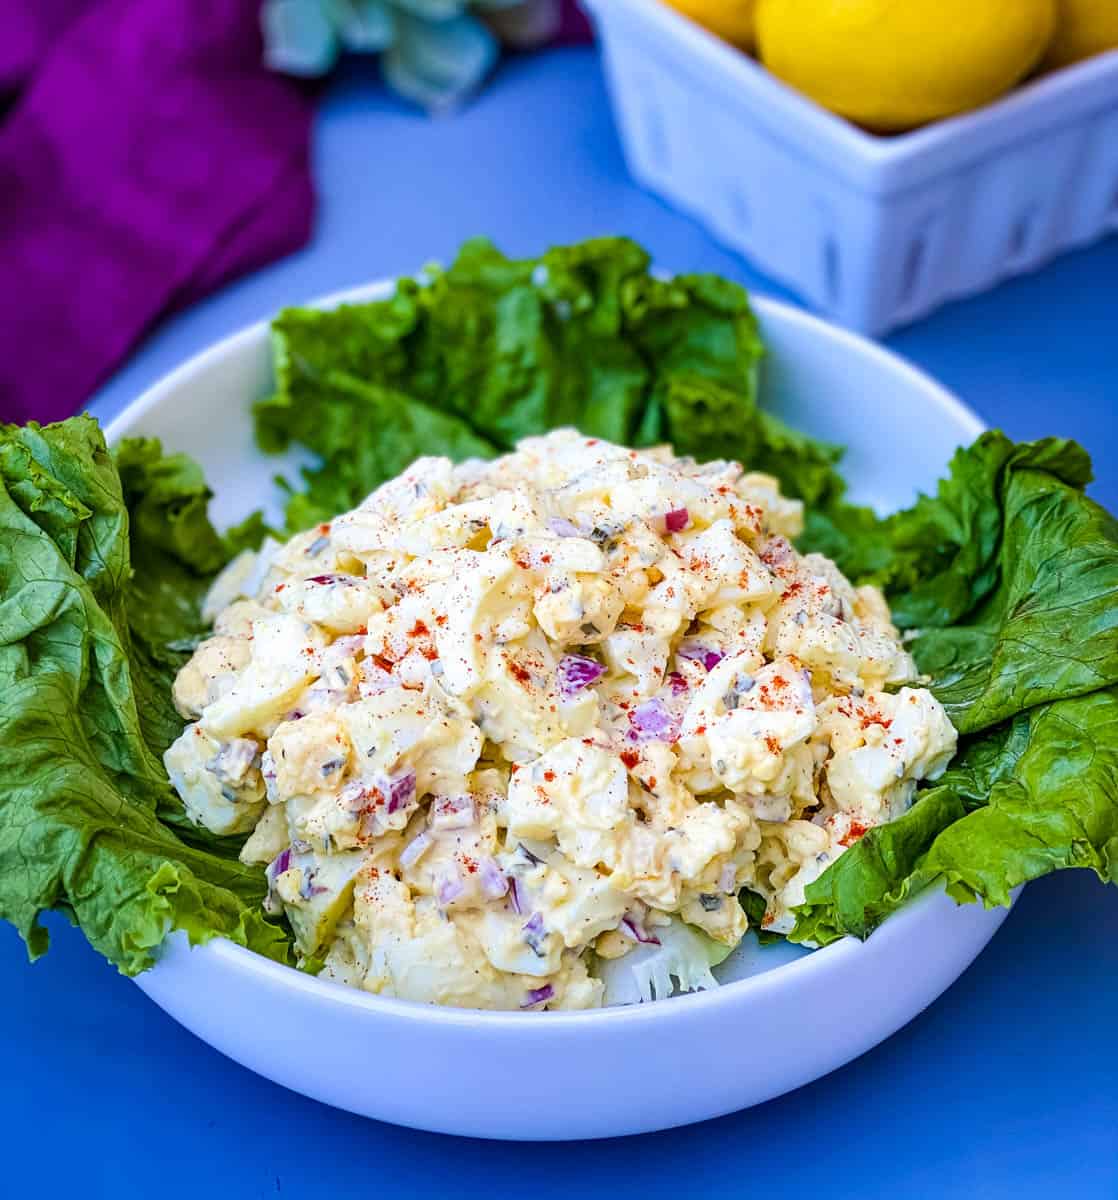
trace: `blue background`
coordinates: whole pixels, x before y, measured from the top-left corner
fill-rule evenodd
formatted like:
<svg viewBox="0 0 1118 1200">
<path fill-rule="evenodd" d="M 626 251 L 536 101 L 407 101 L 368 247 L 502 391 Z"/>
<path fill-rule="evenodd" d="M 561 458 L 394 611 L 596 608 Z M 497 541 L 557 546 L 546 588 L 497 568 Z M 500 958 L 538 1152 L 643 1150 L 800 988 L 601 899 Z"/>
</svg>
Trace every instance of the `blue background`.
<svg viewBox="0 0 1118 1200">
<path fill-rule="evenodd" d="M 883 1045 L 826 1079 L 756 1109 L 687 1129 L 609 1142 L 513 1146 L 417 1134 L 335 1112 L 254 1076 L 187 1034 L 88 949 L 78 932 L 51 918 L 52 952 L 32 969 L 13 930 L 0 927 L 4 1062 L 0 1125 L 10 1161 L 34 1174 L 38 1195 L 96 1197 L 431 1197 L 478 1196 L 744 1197 L 825 1194 L 841 1197 L 1048 1197 L 1054 1189 L 1077 1200 L 1118 1197 L 1118 892 L 1079 871 L 1033 883 L 979 961 L 931 1008 Z M 631 185 L 626 175 L 594 52 L 576 49 L 511 62 L 476 103 L 454 117 L 429 122 L 384 94 L 366 66 L 351 67 L 330 85 L 320 109 L 314 150 L 321 213 L 308 249 L 237 284 L 163 325 L 100 392 L 94 411 L 107 418 L 192 352 L 281 305 L 449 257 L 463 237 L 486 232 L 515 254 L 603 232 L 625 232 L 643 242 L 666 269 L 712 270 L 780 295 L 691 222 Z M 957 304 L 887 339 L 1016 438 L 1058 433 L 1078 437 L 1096 457 L 1098 499 L 1117 510 L 1118 238 L 980 297 Z M 526 1104 L 547 1104 L 549 1083 L 526 1066 L 519 1088 Z M 672 1088 L 672 1079 L 648 1080 L 649 1088 Z"/>
</svg>

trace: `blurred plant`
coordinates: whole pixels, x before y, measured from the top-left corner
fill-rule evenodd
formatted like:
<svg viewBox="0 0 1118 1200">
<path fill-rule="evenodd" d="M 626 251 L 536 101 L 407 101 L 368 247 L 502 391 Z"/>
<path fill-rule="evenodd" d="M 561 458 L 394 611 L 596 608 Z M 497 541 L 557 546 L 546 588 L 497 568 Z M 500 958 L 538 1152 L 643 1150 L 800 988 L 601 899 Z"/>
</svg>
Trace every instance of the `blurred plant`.
<svg viewBox="0 0 1118 1200">
<path fill-rule="evenodd" d="M 333 68 L 342 52 L 380 53 L 384 79 L 396 92 L 435 113 L 453 107 L 477 88 L 496 62 L 502 42 L 518 48 L 541 44 L 554 34 L 559 24 L 559 0 L 264 0 L 261 15 L 265 62 L 278 72 L 305 77 L 323 76 Z"/>
</svg>

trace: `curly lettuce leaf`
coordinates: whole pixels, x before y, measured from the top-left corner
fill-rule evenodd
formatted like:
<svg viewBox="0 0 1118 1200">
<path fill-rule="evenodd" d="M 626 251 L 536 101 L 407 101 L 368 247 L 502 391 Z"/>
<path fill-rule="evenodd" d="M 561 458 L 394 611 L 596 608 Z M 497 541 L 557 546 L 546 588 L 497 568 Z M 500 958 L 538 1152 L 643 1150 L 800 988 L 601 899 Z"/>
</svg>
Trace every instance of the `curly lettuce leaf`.
<svg viewBox="0 0 1118 1200">
<path fill-rule="evenodd" d="M 1037 704 L 1084 695 L 1118 681 L 1118 522 L 1082 493 L 1090 465 L 1071 477 L 1044 460 L 1058 442 L 1018 446 L 988 507 L 998 515 L 998 532 L 992 552 L 980 560 L 967 551 L 968 571 L 959 571 L 953 562 L 951 590 L 961 590 L 965 579 L 981 602 L 950 626 L 923 630 L 911 646 L 919 667 L 933 677 L 935 691 L 961 732 L 968 733 L 987 728 Z M 924 605 L 918 586 L 897 601 L 898 619 L 908 619 Z M 944 572 L 927 582 L 942 598 Z"/>
<path fill-rule="evenodd" d="M 992 432 L 957 454 L 939 492 L 885 522 L 894 556 L 885 575 L 897 621 L 927 620 L 912 642 L 913 655 L 964 737 L 962 752 L 938 785 L 922 791 L 912 809 L 899 819 L 868 833 L 807 888 L 793 938 L 823 944 L 847 932 L 863 937 L 910 895 L 930 883 L 941 883 L 955 899 L 1007 904 L 1013 887 L 1057 868 L 1088 866 L 1107 882 L 1118 878 L 1118 523 L 1081 491 L 1091 477 L 1089 458 L 1076 444 L 1056 439 L 1017 445 Z"/>
<path fill-rule="evenodd" d="M 661 281 L 650 274 L 648 254 L 626 238 L 604 238 L 552 249 L 536 260 L 509 260 L 484 238 L 467 243 L 449 269 L 430 268 L 424 283 L 401 279 L 392 298 L 330 310 L 288 309 L 273 322 L 277 390 L 255 407 L 260 447 L 274 453 L 297 441 L 318 454 L 322 464 L 305 472 L 305 494 L 292 490 L 287 515 L 289 528 L 302 528 L 351 507 L 422 454 L 487 457 L 508 450 L 521 438 L 571 424 L 586 434 L 624 443 L 645 445 L 671 436 L 687 453 L 700 450 L 703 405 L 717 402 L 721 429 L 752 429 L 761 344 L 746 294 L 738 285 L 702 274 Z"/>
<path fill-rule="evenodd" d="M 158 707 L 165 705 L 177 660 L 167 641 L 196 631 L 198 616 L 178 594 L 197 595 L 205 573 L 223 562 L 220 542 L 203 515 L 208 494 L 192 464 L 181 458 L 162 459 L 154 442 L 122 446 L 119 473 L 92 418 L 80 417 L 51 427 L 0 428 L 0 742 L 7 750 L 0 760 L 0 914 L 18 927 L 33 957 L 47 950 L 47 933 L 37 919 L 45 909 L 61 909 L 80 925 L 93 946 L 129 975 L 148 967 L 168 929 L 183 929 L 194 943 L 220 934 L 278 960 L 287 959 L 288 936 L 259 912 L 264 889 L 260 874 L 197 838 L 189 845 L 162 818 L 180 808 L 159 758 L 171 731 Z"/>
</svg>

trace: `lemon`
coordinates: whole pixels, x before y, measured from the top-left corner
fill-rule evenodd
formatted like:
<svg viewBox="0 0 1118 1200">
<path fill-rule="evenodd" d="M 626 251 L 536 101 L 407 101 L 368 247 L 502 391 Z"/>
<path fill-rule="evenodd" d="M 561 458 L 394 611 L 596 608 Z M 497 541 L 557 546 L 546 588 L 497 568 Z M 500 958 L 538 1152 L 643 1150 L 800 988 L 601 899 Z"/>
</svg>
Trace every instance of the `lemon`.
<svg viewBox="0 0 1118 1200">
<path fill-rule="evenodd" d="M 1118 0 L 1057 0 L 1057 24 L 1055 36 L 1050 46 L 1043 65 L 1047 67 L 1061 67 L 1109 49 L 1118 48 Z"/>
<path fill-rule="evenodd" d="M 755 0 L 664 0 L 668 5 L 723 39 L 745 50 L 751 50 L 754 44 L 754 14 Z"/>
<path fill-rule="evenodd" d="M 1011 88 L 1039 61 L 1053 35 L 1056 0 L 757 0 L 756 31 L 761 60 L 774 74 L 836 113 L 879 131 L 898 131 L 983 105 Z"/>
</svg>

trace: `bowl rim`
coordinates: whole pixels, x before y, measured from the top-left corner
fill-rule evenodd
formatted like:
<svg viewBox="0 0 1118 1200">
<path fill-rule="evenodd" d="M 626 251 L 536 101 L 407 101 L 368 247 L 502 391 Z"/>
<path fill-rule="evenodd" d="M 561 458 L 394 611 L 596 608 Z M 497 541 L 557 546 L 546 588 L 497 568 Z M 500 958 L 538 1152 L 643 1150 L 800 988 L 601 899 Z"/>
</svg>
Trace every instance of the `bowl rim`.
<svg viewBox="0 0 1118 1200">
<path fill-rule="evenodd" d="M 280 987 L 323 1003 L 361 1009 L 406 1021 L 436 1022 L 474 1028 L 519 1030 L 523 1036 L 545 1021 L 548 1029 L 609 1022 L 662 1020 L 672 1013 L 695 1012 L 733 1003 L 747 992 L 754 995 L 785 984 L 790 978 L 839 966 L 856 955 L 867 953 L 868 943 L 848 935 L 801 957 L 759 974 L 711 989 L 668 997 L 668 1001 L 576 1011 L 544 1012 L 454 1008 L 375 994 L 308 974 L 218 936 L 188 948 L 191 953 L 209 953 L 243 975 L 255 976 L 266 985 Z M 969 406 L 920 368 L 878 343 L 780 300 L 750 291 L 749 302 L 757 316 L 794 326 L 847 351 L 868 358 L 906 380 L 964 436 L 976 437 L 988 427 Z M 220 360 L 269 339 L 269 321 L 260 319 L 203 348 L 151 385 L 109 422 L 104 431 L 109 445 L 129 434 L 131 426 Z M 396 287 L 395 279 L 383 279 L 330 292 L 300 306 L 323 308 L 388 298 Z M 918 893 L 874 931 L 876 952 L 883 934 L 890 940 L 925 908 L 945 898 L 942 889 L 933 885 Z M 162 956 L 173 942 L 176 953 L 187 940 L 185 932 L 171 930 L 158 954 Z"/>
<path fill-rule="evenodd" d="M 875 341 L 795 305 L 747 288 L 750 306 L 760 319 L 771 317 L 800 328 L 888 368 L 925 393 L 929 401 L 972 439 L 989 428 L 976 412 L 949 389 L 906 358 Z M 188 384 L 192 377 L 211 365 L 212 360 L 231 354 L 259 339 L 269 340 L 270 318 L 252 322 L 201 349 L 155 381 L 111 419 L 105 427 L 105 436 L 109 444 L 128 434 L 128 426 L 163 402 L 166 394 Z M 362 303 L 391 297 L 398 281 L 393 278 L 385 278 L 349 286 L 285 307 L 332 308 L 351 303 Z M 669 276 L 676 273 L 656 270 L 656 274 Z"/>
</svg>

